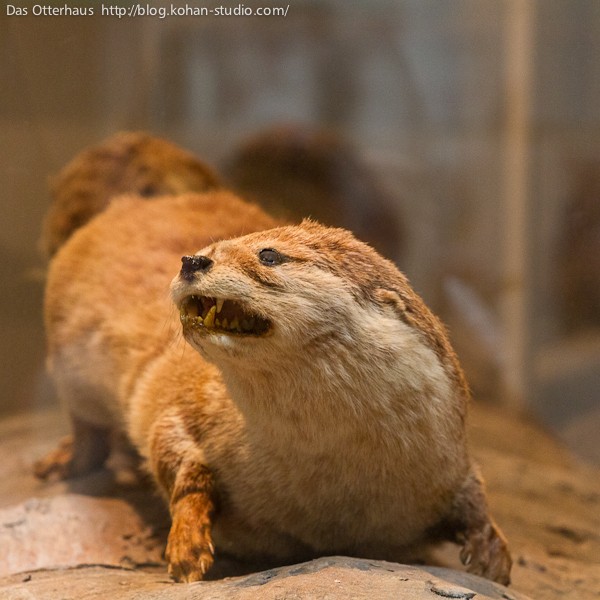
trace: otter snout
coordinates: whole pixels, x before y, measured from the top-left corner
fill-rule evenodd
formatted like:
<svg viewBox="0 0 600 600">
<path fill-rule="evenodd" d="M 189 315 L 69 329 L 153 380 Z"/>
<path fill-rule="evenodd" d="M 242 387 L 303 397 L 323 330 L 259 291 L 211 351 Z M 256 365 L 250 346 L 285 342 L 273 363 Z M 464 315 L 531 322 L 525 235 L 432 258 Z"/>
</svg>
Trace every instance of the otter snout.
<svg viewBox="0 0 600 600">
<path fill-rule="evenodd" d="M 209 270 L 213 264 L 213 260 L 205 256 L 200 255 L 188 256 L 187 255 L 182 257 L 182 267 L 180 273 L 180 277 L 188 281 L 192 280 L 196 272 L 205 272 Z"/>
</svg>

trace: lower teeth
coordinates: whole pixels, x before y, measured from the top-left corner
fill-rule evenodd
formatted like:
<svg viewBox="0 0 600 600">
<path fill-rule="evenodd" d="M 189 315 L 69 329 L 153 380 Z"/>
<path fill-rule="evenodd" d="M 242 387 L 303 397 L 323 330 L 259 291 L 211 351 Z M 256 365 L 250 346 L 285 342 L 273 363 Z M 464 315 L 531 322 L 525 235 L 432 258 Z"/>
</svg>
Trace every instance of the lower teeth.
<svg viewBox="0 0 600 600">
<path fill-rule="evenodd" d="M 247 322 L 243 321 L 243 329 L 239 324 L 238 320 L 236 319 L 229 324 L 225 318 L 222 322 L 216 319 L 209 313 L 204 319 L 200 316 L 194 316 L 183 313 L 180 318 L 181 322 L 185 325 L 195 328 L 216 329 L 233 332 L 241 333 L 246 332 L 246 333 L 251 332 L 251 327 L 246 326 Z"/>
</svg>

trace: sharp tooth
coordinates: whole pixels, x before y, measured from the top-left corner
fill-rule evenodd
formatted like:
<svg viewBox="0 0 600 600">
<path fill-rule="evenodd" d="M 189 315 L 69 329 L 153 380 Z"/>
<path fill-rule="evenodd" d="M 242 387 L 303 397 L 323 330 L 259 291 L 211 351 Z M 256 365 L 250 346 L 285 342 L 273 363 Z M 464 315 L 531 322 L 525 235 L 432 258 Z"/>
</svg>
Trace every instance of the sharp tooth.
<svg viewBox="0 0 600 600">
<path fill-rule="evenodd" d="M 239 322 L 237 317 L 236 316 L 230 324 L 230 328 L 238 330 L 239 328 Z"/>
<path fill-rule="evenodd" d="M 208 328 L 212 328 L 214 327 L 214 323 L 216 311 L 216 306 L 212 306 L 204 319 L 204 326 Z"/>
<path fill-rule="evenodd" d="M 221 327 L 221 322 L 218 318 L 216 319 L 215 320 L 215 324 L 217 327 Z"/>
<path fill-rule="evenodd" d="M 217 298 L 216 301 L 216 312 L 219 313 L 221 312 L 224 302 L 224 299 L 222 298 Z"/>
<path fill-rule="evenodd" d="M 229 325 L 227 318 L 224 318 L 222 322 L 222 326 L 224 329 L 228 329 Z"/>
</svg>

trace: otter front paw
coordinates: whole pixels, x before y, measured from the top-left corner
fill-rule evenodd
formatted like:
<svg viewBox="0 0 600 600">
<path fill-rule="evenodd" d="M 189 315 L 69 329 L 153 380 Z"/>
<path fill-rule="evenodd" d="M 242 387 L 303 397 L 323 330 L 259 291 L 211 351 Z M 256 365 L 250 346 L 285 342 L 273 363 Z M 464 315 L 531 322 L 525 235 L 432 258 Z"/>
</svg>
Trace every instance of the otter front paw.
<svg viewBox="0 0 600 600">
<path fill-rule="evenodd" d="M 53 477 L 64 479 L 85 475 L 103 466 L 110 452 L 109 437 L 108 430 L 72 417 L 72 423 L 73 435 L 66 436 L 60 440 L 58 447 L 50 452 L 44 457 L 34 463 L 33 467 L 34 475 L 41 479 L 47 479 Z"/>
<path fill-rule="evenodd" d="M 59 479 L 66 479 L 72 476 L 73 472 L 73 441 L 72 436 L 67 436 L 60 440 L 58 446 L 33 464 L 33 471 L 35 476 L 41 479 L 47 479 L 54 475 Z"/>
<path fill-rule="evenodd" d="M 205 497 L 201 494 L 189 494 L 179 500 L 172 510 L 172 524 L 168 538 L 166 553 L 169 574 L 175 580 L 189 583 L 202 580 L 214 561 L 214 548 L 211 536 L 211 524 L 207 514 Z"/>
<path fill-rule="evenodd" d="M 460 555 L 462 563 L 466 565 L 469 572 L 492 580 L 505 585 L 509 585 L 512 562 L 506 540 L 499 529 L 492 522 L 487 522 L 481 529 L 470 532 L 465 539 Z"/>
</svg>

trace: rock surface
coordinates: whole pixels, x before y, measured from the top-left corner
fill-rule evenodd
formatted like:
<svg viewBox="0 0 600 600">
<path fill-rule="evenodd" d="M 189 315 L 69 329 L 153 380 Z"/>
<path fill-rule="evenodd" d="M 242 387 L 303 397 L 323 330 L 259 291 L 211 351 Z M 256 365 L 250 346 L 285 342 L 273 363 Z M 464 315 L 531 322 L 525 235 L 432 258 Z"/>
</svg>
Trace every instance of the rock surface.
<svg viewBox="0 0 600 600">
<path fill-rule="evenodd" d="M 186 585 L 170 583 L 163 574 L 90 567 L 59 572 L 46 572 L 17 576 L 3 580 L 0 586 L 1 597 L 7 600 L 63 600 L 81 598 L 106 598 L 124 600 L 144 599 L 161 600 L 279 600 L 287 599 L 320 600 L 372 599 L 443 600 L 451 599 L 462 600 L 527 600 L 526 596 L 479 578 L 441 568 L 419 568 L 383 562 L 343 557 L 326 557 L 306 563 L 262 572 L 246 576 Z"/>
<path fill-rule="evenodd" d="M 457 548 L 449 544 L 436 553 L 436 564 L 453 568 L 407 566 L 345 557 L 324 558 L 308 563 L 242 575 L 258 569 L 219 559 L 213 577 L 239 576 L 189 585 L 170 583 L 161 557 L 169 522 L 162 501 L 149 485 L 137 481 L 120 464 L 70 483 L 38 483 L 31 475 L 31 462 L 53 446 L 67 427 L 57 411 L 10 418 L 0 425 L 0 449 L 9 460 L 0 461 L 0 598 L 11 600 L 124 599 L 180 599 L 379 598 L 438 599 L 443 598 L 573 600 L 600 599 L 600 471 L 574 461 L 566 450 L 536 426 L 514 415 L 475 405 L 471 417 L 472 447 L 487 479 L 491 509 L 509 539 L 514 561 L 512 587 L 506 588 L 464 573 L 457 559 Z"/>
<path fill-rule="evenodd" d="M 96 564 L 129 567 L 133 565 L 161 564 L 161 543 L 132 507 L 121 499 L 105 498 L 93 498 L 71 493 L 50 498 L 33 498 L 13 507 L 0 511 L 0 548 L 8 549 L 6 557 L 0 564 L 0 576 L 27 570 L 65 568 L 81 564 Z"/>
</svg>

